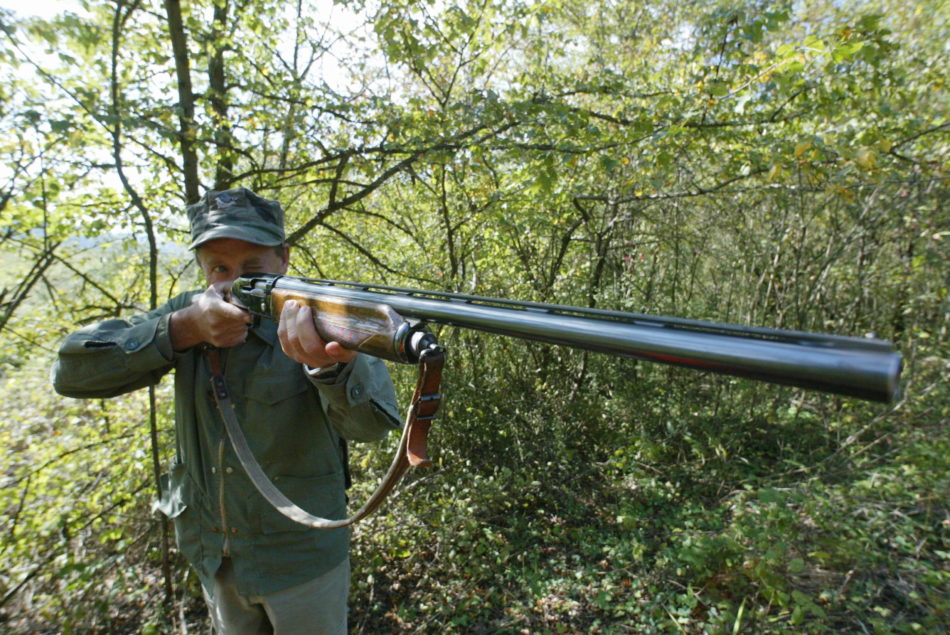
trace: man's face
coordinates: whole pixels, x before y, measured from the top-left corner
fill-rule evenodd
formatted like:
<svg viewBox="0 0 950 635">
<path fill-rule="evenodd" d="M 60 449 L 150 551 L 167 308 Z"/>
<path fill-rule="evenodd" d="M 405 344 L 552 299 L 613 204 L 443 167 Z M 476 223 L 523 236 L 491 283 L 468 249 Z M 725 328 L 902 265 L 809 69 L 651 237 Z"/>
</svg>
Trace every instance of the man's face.
<svg viewBox="0 0 950 635">
<path fill-rule="evenodd" d="M 283 274 L 287 271 L 289 260 L 289 251 L 288 247 L 278 248 L 259 245 L 236 239 L 220 238 L 205 242 L 196 249 L 197 260 L 205 275 L 208 284 L 231 282 L 241 275 L 248 273 L 264 273 Z"/>
</svg>

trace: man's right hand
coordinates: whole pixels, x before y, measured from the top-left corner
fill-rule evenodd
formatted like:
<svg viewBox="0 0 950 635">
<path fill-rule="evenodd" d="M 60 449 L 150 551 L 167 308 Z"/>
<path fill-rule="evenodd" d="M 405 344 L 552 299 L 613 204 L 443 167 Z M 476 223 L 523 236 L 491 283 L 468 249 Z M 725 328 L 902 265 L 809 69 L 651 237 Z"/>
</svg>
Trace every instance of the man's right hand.
<svg viewBox="0 0 950 635">
<path fill-rule="evenodd" d="M 204 292 L 193 299 L 191 305 L 171 314 L 169 327 L 173 350 L 184 351 L 203 342 L 220 348 L 228 348 L 242 343 L 246 340 L 251 319 L 248 312 L 229 302 L 225 295 L 230 287 L 230 282 L 212 284 Z"/>
</svg>

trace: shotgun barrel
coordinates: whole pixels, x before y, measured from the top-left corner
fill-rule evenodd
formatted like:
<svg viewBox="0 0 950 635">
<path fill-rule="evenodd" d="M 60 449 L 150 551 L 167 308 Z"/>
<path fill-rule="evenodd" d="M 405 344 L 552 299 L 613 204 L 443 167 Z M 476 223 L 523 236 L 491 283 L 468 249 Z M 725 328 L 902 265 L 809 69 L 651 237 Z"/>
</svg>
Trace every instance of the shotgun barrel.
<svg viewBox="0 0 950 635">
<path fill-rule="evenodd" d="M 425 324 L 447 325 L 607 354 L 629 357 L 887 403 L 898 399 L 901 357 L 890 342 L 876 339 L 831 335 L 605 310 L 330 280 L 318 280 L 270 274 L 256 274 L 239 277 L 232 285 L 232 294 L 254 315 L 277 319 L 285 301 L 294 300 L 314 307 L 316 328 L 323 339 L 339 341 L 345 347 L 403 363 L 416 363 L 419 353 L 435 341 Z"/>
</svg>

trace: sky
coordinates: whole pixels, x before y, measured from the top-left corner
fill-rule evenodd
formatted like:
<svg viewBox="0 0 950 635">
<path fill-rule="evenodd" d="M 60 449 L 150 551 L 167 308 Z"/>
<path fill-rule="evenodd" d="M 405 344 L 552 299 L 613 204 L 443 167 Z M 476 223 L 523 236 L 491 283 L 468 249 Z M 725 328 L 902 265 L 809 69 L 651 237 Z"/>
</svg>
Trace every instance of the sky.
<svg viewBox="0 0 950 635">
<path fill-rule="evenodd" d="M 84 14 L 79 0 L 0 0 L 0 9 L 12 10 L 20 18 L 35 17 L 46 19 L 67 11 Z M 350 83 L 350 76 L 338 60 L 350 59 L 355 55 L 346 49 L 345 41 L 341 40 L 336 44 L 331 44 L 329 51 L 330 55 L 320 59 L 322 77 L 333 89 L 345 93 Z M 322 6 L 321 15 L 330 16 L 330 21 L 335 27 L 344 31 L 355 29 L 361 21 L 347 8 L 333 4 L 333 0 L 319 0 L 318 6 Z"/>
<path fill-rule="evenodd" d="M 68 0 L 0 0 L 0 8 L 9 9 L 17 13 L 20 17 L 35 16 L 45 18 L 51 17 L 67 9 L 75 7 L 75 3 Z"/>
</svg>

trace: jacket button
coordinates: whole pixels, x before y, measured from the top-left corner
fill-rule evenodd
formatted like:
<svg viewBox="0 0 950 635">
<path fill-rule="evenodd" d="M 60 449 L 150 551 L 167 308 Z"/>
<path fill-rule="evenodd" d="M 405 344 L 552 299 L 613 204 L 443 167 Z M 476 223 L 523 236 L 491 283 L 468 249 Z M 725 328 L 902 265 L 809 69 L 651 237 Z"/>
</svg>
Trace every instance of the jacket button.
<svg viewBox="0 0 950 635">
<path fill-rule="evenodd" d="M 231 466 L 225 468 L 225 472 L 228 474 L 232 474 L 234 470 L 233 469 Z"/>
<path fill-rule="evenodd" d="M 125 346 L 127 350 L 132 351 L 136 349 L 139 345 L 139 341 L 135 338 L 131 338 L 126 342 Z"/>
<path fill-rule="evenodd" d="M 362 384 L 356 384 L 350 388 L 350 395 L 352 399 L 358 399 L 363 393 L 364 389 Z"/>
</svg>

